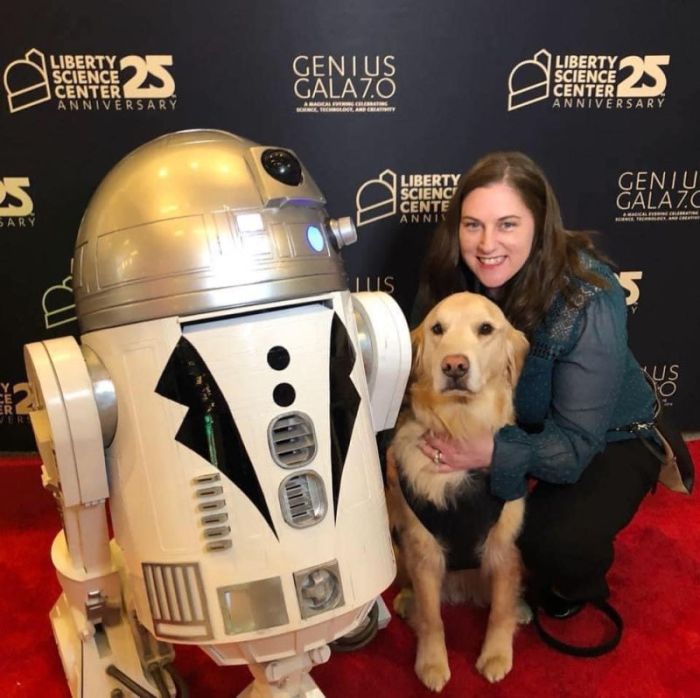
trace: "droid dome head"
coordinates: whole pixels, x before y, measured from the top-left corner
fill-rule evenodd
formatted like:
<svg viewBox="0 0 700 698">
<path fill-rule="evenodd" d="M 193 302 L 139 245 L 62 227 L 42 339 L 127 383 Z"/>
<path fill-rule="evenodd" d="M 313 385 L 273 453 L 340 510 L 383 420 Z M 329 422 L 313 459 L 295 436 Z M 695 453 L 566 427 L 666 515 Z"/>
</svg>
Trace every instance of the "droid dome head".
<svg viewBox="0 0 700 698">
<path fill-rule="evenodd" d="M 171 316 L 196 314 L 263 303 L 270 303 L 346 289 L 347 284 L 338 249 L 357 239 L 350 219 L 328 220 L 322 194 L 296 155 L 291 150 L 260 145 L 220 130 L 194 130 L 165 135 L 140 147 L 120 161 L 102 181 L 90 201 L 82 219 L 75 248 L 73 281 L 78 317 L 83 332 Z"/>
</svg>

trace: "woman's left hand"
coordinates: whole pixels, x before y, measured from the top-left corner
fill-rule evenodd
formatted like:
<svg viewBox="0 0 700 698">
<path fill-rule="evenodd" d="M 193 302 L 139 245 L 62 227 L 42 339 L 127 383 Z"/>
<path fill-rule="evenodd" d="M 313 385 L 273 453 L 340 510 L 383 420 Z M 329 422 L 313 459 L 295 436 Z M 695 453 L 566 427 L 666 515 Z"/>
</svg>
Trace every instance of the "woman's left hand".
<svg viewBox="0 0 700 698">
<path fill-rule="evenodd" d="M 419 446 L 420 450 L 434 462 L 436 472 L 445 473 L 481 469 L 489 467 L 493 456 L 494 442 L 492 434 L 488 434 L 467 440 L 455 439 L 445 435 L 438 435 L 427 432 L 423 435 L 423 439 Z"/>
</svg>

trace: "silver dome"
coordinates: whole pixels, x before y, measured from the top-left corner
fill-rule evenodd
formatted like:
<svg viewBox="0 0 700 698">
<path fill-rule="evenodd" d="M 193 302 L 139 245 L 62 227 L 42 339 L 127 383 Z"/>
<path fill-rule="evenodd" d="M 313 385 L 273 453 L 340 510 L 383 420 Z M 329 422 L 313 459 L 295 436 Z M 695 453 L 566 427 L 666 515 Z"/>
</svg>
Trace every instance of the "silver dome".
<svg viewBox="0 0 700 698">
<path fill-rule="evenodd" d="M 337 234 L 337 223 L 328 220 L 323 195 L 291 150 L 262 146 L 223 131 L 195 130 L 166 135 L 141 146 L 118 163 L 103 180 L 90 201 L 81 222 L 74 257 L 74 288 L 78 318 L 83 332 L 169 316 L 193 314 L 324 293 L 348 288 L 337 248 L 355 238 Z"/>
</svg>

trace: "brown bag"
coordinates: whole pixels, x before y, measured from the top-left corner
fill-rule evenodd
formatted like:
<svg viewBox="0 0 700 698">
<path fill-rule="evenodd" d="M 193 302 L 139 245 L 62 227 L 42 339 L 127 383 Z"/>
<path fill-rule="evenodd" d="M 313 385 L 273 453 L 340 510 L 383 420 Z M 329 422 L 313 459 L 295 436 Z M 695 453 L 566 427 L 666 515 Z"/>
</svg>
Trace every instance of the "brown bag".
<svg viewBox="0 0 700 698">
<path fill-rule="evenodd" d="M 652 389 L 656 402 L 654 412 L 653 430 L 664 451 L 662 451 L 656 441 L 644 436 L 640 437 L 644 444 L 662 462 L 658 480 L 671 490 L 686 494 L 691 494 L 694 483 L 694 464 L 686 444 L 679 430 L 668 418 L 664 411 L 655 383 L 647 371 L 643 370 L 644 376 Z"/>
<path fill-rule="evenodd" d="M 662 463 L 659 477 L 659 481 L 671 490 L 687 494 L 691 494 L 694 483 L 694 465 L 688 449 L 678 429 L 669 422 L 662 410 L 659 410 L 654 423 L 654 430 L 664 449 L 663 455 L 657 453 Z M 645 443 L 649 443 L 645 438 Z"/>
</svg>

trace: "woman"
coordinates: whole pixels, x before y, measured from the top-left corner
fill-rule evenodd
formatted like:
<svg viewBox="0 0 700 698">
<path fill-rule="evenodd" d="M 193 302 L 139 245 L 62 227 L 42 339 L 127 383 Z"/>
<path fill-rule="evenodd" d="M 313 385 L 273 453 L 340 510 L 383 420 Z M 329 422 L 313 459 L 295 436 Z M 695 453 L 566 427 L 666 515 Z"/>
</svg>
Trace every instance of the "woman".
<svg viewBox="0 0 700 698">
<path fill-rule="evenodd" d="M 470 290 L 486 295 L 500 305 L 513 325 L 526 333 L 532 345 L 516 391 L 517 426 L 504 427 L 492 438 L 466 443 L 426 434 L 423 449 L 441 471 L 490 467 L 492 493 L 507 500 L 524 496 L 532 478 L 537 483 L 528 497 L 525 523 L 519 543 L 537 600 L 547 613 L 560 618 L 572 615 L 587 601 L 602 602 L 609 594 L 605 576 L 613 561 L 613 539 L 628 524 L 645 495 L 655 486 L 661 463 L 639 437 L 650 437 L 655 405 L 654 394 L 627 345 L 625 296 L 614 275 L 586 234 L 565 231 L 555 195 L 541 169 L 523 153 L 494 153 L 480 160 L 461 178 L 442 225 L 437 229 L 425 262 L 413 319 L 416 324 L 438 300 L 455 291 Z"/>
</svg>

